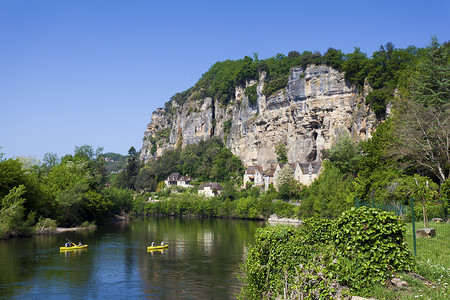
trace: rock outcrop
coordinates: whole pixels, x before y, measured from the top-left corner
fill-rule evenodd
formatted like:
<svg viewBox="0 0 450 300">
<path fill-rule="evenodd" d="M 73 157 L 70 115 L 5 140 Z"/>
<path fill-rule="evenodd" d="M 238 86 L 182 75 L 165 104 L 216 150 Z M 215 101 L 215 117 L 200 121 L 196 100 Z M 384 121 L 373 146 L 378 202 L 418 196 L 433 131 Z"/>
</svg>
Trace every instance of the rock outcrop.
<svg viewBox="0 0 450 300">
<path fill-rule="evenodd" d="M 210 98 L 198 100 L 191 96 L 181 107 L 173 103 L 171 111 L 159 109 L 154 112 L 144 134 L 144 142 L 141 151 L 141 159 L 147 161 L 162 154 L 165 150 L 198 142 L 215 136 L 223 139 L 226 145 L 236 155 L 240 157 L 245 165 L 260 165 L 266 170 L 276 161 L 275 145 L 281 141 L 287 145 L 289 162 L 309 162 L 321 160 L 321 150 L 330 148 L 340 134 L 347 132 L 356 140 L 367 140 L 375 129 L 377 119 L 375 115 L 364 102 L 364 95 L 346 81 L 343 73 L 326 66 L 311 66 L 304 70 L 300 66 L 291 69 L 287 87 L 268 97 L 262 93 L 265 73 L 260 73 L 259 81 L 247 82 L 247 86 L 257 84 L 257 103 L 252 105 L 244 94 L 244 87 L 236 88 L 235 99 L 226 106 Z"/>
</svg>

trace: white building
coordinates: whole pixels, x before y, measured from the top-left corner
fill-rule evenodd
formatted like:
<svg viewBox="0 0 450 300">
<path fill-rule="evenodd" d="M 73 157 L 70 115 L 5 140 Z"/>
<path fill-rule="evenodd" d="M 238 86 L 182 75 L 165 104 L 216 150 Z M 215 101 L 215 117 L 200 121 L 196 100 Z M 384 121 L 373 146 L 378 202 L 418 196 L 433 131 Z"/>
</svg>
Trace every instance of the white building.
<svg viewBox="0 0 450 300">
<path fill-rule="evenodd" d="M 211 183 L 205 183 L 200 186 L 198 190 L 198 194 L 201 195 L 208 197 L 218 196 L 221 192 L 223 189 L 223 187 L 219 184 L 215 182 L 214 183 L 210 182 Z"/>
<path fill-rule="evenodd" d="M 186 175 L 182 175 L 178 173 L 173 173 L 166 179 L 165 183 L 166 187 L 175 186 L 188 187 L 192 187 L 192 185 L 190 185 L 191 179 Z"/>
<path fill-rule="evenodd" d="M 273 184 L 276 189 L 277 185 L 277 180 L 279 173 L 285 164 L 277 164 L 275 169 L 263 171 L 261 166 L 252 166 L 248 167 L 244 175 L 244 188 L 247 182 L 252 182 L 255 186 L 259 186 L 264 185 L 265 190 L 268 190 L 269 185 Z M 321 168 L 322 163 L 320 160 L 315 162 L 301 163 L 297 162 L 289 165 L 294 172 L 294 179 L 298 181 L 305 186 L 309 186 L 319 176 Z"/>
</svg>

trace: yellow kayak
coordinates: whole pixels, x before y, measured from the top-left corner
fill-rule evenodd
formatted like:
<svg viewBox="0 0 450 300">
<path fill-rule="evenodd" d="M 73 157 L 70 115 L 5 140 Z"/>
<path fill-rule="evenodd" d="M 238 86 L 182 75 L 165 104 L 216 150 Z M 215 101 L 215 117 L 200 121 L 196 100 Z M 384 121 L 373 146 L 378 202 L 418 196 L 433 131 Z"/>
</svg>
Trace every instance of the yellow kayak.
<svg viewBox="0 0 450 300">
<path fill-rule="evenodd" d="M 156 250 L 161 250 L 166 249 L 168 248 L 168 244 L 167 244 L 163 246 L 153 246 L 153 247 L 151 246 L 147 247 L 148 252 L 149 251 Z"/>
<path fill-rule="evenodd" d="M 83 245 L 79 246 L 75 245 L 75 246 L 64 247 L 60 247 L 60 251 L 76 250 L 83 249 L 85 249 L 89 246 L 87 245 Z"/>
</svg>

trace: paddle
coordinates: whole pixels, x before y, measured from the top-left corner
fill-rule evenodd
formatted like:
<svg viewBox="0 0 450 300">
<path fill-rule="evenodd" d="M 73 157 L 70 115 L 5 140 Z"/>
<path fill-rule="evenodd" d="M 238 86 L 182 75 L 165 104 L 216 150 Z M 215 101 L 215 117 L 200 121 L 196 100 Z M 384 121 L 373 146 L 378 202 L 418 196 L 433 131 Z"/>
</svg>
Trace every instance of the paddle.
<svg viewBox="0 0 450 300">
<path fill-rule="evenodd" d="M 76 247 L 76 244 L 72 242 L 68 239 L 66 237 L 66 240 L 74 246 Z M 71 247 L 70 244 L 69 247 Z"/>
</svg>

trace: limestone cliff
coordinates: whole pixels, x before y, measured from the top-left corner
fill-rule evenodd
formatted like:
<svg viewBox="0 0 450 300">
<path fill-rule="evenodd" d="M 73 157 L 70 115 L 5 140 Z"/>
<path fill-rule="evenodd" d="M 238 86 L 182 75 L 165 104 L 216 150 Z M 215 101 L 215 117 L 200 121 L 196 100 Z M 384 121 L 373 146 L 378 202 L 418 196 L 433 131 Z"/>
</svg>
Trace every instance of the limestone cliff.
<svg viewBox="0 0 450 300">
<path fill-rule="evenodd" d="M 235 98 L 226 106 L 220 105 L 218 101 L 208 98 L 198 100 L 191 96 L 181 107 L 173 103 L 171 111 L 159 109 L 154 112 L 145 132 L 143 146 L 141 150 L 141 159 L 147 161 L 162 154 L 165 150 L 198 142 L 216 136 L 222 138 L 235 155 L 239 156 L 245 165 L 261 165 L 266 170 L 276 161 L 276 155 L 274 151 L 275 144 L 281 141 L 287 145 L 289 162 L 307 162 L 321 160 L 321 150 L 330 148 L 340 133 L 347 132 L 356 140 L 366 140 L 374 130 L 377 122 L 376 116 L 364 103 L 364 96 L 356 88 L 345 81 L 344 74 L 327 66 L 311 66 L 304 70 L 300 67 L 291 69 L 287 87 L 268 97 L 262 93 L 265 73 L 260 73 L 259 81 L 246 82 L 246 86 L 257 84 L 257 103 L 252 105 L 244 94 L 244 87 L 236 87 Z"/>
</svg>

